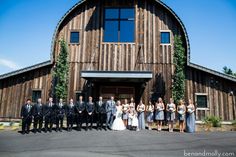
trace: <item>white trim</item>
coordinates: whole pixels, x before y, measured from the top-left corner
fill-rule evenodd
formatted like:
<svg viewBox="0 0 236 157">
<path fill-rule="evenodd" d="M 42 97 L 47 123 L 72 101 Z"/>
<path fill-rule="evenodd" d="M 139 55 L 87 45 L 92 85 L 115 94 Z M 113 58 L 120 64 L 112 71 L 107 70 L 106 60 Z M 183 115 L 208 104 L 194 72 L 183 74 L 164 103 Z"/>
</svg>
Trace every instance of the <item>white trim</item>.
<svg viewBox="0 0 236 157">
<path fill-rule="evenodd" d="M 204 108 L 200 107 L 202 108 L 196 108 L 196 110 L 206 110 L 207 111 L 211 109 L 207 108 Z"/>
<path fill-rule="evenodd" d="M 115 72 L 106 73 L 108 72 L 81 72 L 81 77 L 84 78 L 144 78 L 151 79 L 153 78 L 153 74 L 151 73 L 146 73 L 132 72 L 131 73 L 117 72 L 113 73 Z"/>
</svg>

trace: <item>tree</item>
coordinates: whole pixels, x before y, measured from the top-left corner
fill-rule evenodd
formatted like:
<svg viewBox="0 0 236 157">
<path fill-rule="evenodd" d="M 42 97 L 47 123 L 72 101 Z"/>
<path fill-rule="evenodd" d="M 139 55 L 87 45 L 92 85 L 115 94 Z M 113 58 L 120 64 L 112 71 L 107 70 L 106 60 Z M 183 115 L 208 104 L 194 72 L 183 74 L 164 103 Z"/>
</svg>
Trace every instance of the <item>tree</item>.
<svg viewBox="0 0 236 157">
<path fill-rule="evenodd" d="M 54 70 L 54 78 L 56 83 L 55 84 L 55 90 L 56 98 L 60 98 L 65 99 L 67 97 L 68 85 L 68 81 L 69 67 L 68 54 L 68 50 L 66 41 L 63 38 L 60 42 L 60 52 L 57 60 L 56 63 Z"/>
<path fill-rule="evenodd" d="M 227 66 L 224 66 L 223 69 L 223 73 L 236 77 L 236 72 L 233 72 L 230 67 L 229 69 Z"/>
<path fill-rule="evenodd" d="M 223 71 L 225 74 L 232 75 L 233 75 L 233 70 L 232 72 L 231 68 L 229 68 L 226 66 L 223 67 Z"/>
<path fill-rule="evenodd" d="M 174 37 L 174 62 L 175 68 L 173 80 L 173 88 L 172 93 L 174 101 L 177 102 L 181 99 L 183 99 L 185 94 L 185 65 L 186 63 L 185 50 L 183 46 L 182 40 L 181 39 L 181 35 L 180 37 L 179 35 Z"/>
</svg>

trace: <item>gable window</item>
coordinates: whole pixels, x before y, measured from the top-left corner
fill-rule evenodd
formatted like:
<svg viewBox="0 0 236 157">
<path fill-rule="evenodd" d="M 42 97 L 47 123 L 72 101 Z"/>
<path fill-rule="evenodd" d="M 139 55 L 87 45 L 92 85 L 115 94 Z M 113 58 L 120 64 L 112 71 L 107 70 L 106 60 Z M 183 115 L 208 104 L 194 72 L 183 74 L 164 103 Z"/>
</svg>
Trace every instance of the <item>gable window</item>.
<svg viewBox="0 0 236 157">
<path fill-rule="evenodd" d="M 79 43 L 79 32 L 73 32 L 75 31 L 71 32 L 70 37 L 70 43 L 75 44 Z"/>
<path fill-rule="evenodd" d="M 166 31 L 162 31 L 164 32 L 161 32 L 161 44 L 170 44 L 170 32 Z"/>
<path fill-rule="evenodd" d="M 42 91 L 40 90 L 33 90 L 32 93 L 32 102 L 35 103 L 37 102 L 38 98 L 41 98 L 41 95 Z"/>
<path fill-rule="evenodd" d="M 134 42 L 134 36 L 135 32 L 134 19 L 135 14 L 134 12 L 134 8 L 105 8 L 105 15 L 104 20 L 105 18 L 104 25 L 104 36 L 103 41 L 106 42 Z"/>
<path fill-rule="evenodd" d="M 196 93 L 196 100 L 197 108 L 208 108 L 207 95 L 208 94 L 202 93 Z"/>
</svg>

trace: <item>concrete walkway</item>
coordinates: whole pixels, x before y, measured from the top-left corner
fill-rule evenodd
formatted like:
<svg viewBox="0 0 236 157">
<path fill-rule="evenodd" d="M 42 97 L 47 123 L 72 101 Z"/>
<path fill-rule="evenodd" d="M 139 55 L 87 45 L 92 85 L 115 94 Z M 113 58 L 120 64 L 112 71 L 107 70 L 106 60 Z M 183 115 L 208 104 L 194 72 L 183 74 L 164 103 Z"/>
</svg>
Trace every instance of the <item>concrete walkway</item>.
<svg viewBox="0 0 236 157">
<path fill-rule="evenodd" d="M 164 131 L 160 133 L 156 131 L 150 131 L 146 130 L 137 132 L 133 131 L 98 131 L 94 130 L 90 131 L 84 131 L 78 132 L 74 130 L 71 132 L 64 131 L 59 133 L 54 132 L 37 134 L 22 135 L 16 132 L 10 131 L 4 131 L 0 132 L 0 156 L 3 157 L 27 157 L 31 156 L 40 157 L 65 157 L 69 156 L 82 157 L 92 156 L 101 157 L 113 156 L 114 157 L 137 157 L 176 156 L 190 156 L 186 153 L 212 153 L 217 151 L 219 153 L 233 153 L 236 157 L 236 132 L 200 132 L 192 134 L 175 132 L 171 133 Z"/>
</svg>

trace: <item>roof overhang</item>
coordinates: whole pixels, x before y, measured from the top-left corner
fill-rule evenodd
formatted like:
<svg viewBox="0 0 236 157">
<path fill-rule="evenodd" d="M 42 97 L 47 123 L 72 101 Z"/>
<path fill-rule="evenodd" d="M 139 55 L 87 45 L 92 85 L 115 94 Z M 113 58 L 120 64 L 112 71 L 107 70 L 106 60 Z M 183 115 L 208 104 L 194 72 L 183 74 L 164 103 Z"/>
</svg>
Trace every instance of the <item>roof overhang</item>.
<svg viewBox="0 0 236 157">
<path fill-rule="evenodd" d="M 154 77 L 151 71 L 81 71 L 81 77 L 87 80 L 94 82 L 127 82 L 140 83 L 147 82 Z"/>
</svg>

